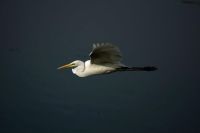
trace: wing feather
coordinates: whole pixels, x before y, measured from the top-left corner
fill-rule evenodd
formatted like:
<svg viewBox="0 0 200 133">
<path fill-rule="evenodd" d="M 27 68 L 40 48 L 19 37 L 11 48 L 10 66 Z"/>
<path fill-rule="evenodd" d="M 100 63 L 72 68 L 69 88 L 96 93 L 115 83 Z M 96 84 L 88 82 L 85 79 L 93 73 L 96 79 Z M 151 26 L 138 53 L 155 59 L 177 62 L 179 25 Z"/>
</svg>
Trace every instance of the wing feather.
<svg viewBox="0 0 200 133">
<path fill-rule="evenodd" d="M 98 44 L 93 44 L 93 49 L 91 53 L 90 52 L 91 63 L 96 64 L 115 64 L 120 62 L 122 57 L 121 53 L 118 47 L 110 43 L 96 43 Z"/>
</svg>

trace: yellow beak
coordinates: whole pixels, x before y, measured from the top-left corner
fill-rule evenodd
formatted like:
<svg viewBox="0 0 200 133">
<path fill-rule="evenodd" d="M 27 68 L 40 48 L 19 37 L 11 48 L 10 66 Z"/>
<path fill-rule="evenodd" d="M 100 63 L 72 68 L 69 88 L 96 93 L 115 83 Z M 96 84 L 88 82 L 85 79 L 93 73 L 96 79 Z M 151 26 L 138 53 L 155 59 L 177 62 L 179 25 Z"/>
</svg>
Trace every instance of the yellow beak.
<svg viewBox="0 0 200 133">
<path fill-rule="evenodd" d="M 57 68 L 58 69 L 70 68 L 73 67 L 73 64 L 69 63 L 71 64 L 66 64 Z"/>
</svg>

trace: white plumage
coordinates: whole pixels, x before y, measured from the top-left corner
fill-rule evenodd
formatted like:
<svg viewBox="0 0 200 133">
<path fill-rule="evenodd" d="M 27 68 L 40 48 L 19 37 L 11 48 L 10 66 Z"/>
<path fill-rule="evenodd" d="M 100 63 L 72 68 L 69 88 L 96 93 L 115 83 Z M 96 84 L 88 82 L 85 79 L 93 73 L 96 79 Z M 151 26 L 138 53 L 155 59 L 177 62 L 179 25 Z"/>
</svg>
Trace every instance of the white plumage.
<svg viewBox="0 0 200 133">
<path fill-rule="evenodd" d="M 62 66 L 57 69 L 70 68 L 72 68 L 72 72 L 78 76 L 81 77 L 85 77 L 93 75 L 101 74 L 105 74 L 114 72 L 119 71 L 152 71 L 157 69 L 157 68 L 152 66 L 142 67 L 131 67 L 131 68 L 124 65 L 120 62 L 122 57 L 121 53 L 118 47 L 112 44 L 108 43 L 100 43 L 102 44 L 96 43 L 98 44 L 93 44 L 93 49 L 89 56 L 90 56 L 90 60 L 85 61 L 85 62 L 78 60 L 72 62 L 68 64 Z"/>
</svg>

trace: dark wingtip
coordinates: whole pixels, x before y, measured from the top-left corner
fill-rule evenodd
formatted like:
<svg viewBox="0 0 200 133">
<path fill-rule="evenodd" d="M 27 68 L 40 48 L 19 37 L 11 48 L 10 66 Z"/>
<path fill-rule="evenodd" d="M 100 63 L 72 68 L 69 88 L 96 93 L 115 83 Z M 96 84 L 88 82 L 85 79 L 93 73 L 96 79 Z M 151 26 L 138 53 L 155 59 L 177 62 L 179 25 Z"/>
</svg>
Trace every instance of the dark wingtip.
<svg viewBox="0 0 200 133">
<path fill-rule="evenodd" d="M 154 66 L 149 66 L 142 68 L 146 71 L 153 71 L 158 70 L 158 68 Z"/>
</svg>

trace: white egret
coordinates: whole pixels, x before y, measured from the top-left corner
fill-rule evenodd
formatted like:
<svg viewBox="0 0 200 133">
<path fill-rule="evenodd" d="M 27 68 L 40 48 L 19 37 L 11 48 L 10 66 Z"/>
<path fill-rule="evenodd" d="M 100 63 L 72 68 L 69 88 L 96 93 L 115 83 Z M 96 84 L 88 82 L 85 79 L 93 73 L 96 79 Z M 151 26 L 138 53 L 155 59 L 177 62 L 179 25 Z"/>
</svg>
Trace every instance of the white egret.
<svg viewBox="0 0 200 133">
<path fill-rule="evenodd" d="M 102 44 L 96 43 L 98 44 L 93 44 L 93 49 L 89 56 L 90 56 L 90 60 L 85 61 L 85 62 L 78 60 L 72 62 L 68 64 L 67 64 L 57 68 L 59 69 L 68 68 L 72 68 L 72 72 L 78 76 L 81 77 L 85 77 L 93 75 L 102 74 L 106 74 L 119 71 L 152 71 L 157 70 L 157 68 L 153 66 L 139 67 L 129 67 L 125 65 L 120 62 L 122 57 L 121 53 L 118 47 L 112 44 L 108 43 L 100 43 Z"/>
</svg>

